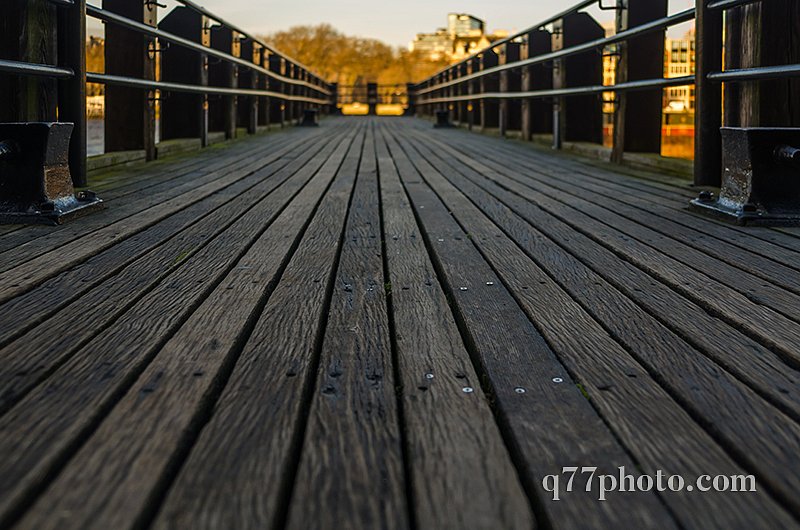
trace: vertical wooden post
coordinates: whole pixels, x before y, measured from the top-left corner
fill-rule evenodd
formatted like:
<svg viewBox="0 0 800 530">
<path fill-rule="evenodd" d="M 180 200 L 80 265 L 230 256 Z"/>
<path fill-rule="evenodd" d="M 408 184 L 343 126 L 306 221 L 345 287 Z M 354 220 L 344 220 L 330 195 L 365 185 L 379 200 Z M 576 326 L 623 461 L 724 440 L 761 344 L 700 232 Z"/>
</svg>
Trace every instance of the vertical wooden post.
<svg viewBox="0 0 800 530">
<path fill-rule="evenodd" d="M 472 131 L 475 119 L 475 100 L 470 99 L 467 106 L 468 116 L 468 130 Z M 478 62 L 477 58 L 468 59 L 467 66 L 467 74 L 470 75 L 476 71 L 476 66 Z M 474 96 L 476 81 L 472 80 L 468 82 L 468 95 Z"/>
<path fill-rule="evenodd" d="M 519 99 L 502 99 L 499 105 L 499 123 L 501 136 L 506 136 L 508 130 L 520 130 L 520 111 L 521 107 Z M 517 69 L 500 72 L 499 90 L 504 93 L 513 92 L 519 92 L 521 87 L 521 72 Z M 508 42 L 498 47 L 498 64 L 503 65 L 509 64 L 520 61 L 520 43 Z"/>
<path fill-rule="evenodd" d="M 182 138 L 200 138 L 204 148 L 208 143 L 208 109 L 207 96 L 199 94 L 190 94 L 174 92 L 167 95 L 161 102 L 161 123 L 160 132 L 162 140 Z M 162 81 L 204 86 L 208 86 L 208 60 L 206 55 L 180 46 L 171 46 L 161 52 L 161 75 Z M 205 46 L 210 46 L 210 32 L 208 28 L 209 21 L 206 17 L 187 7 L 176 7 L 158 24 L 161 29 Z"/>
<path fill-rule="evenodd" d="M 75 187 L 87 186 L 87 170 L 86 166 L 87 146 L 86 81 L 86 41 L 85 18 L 85 0 L 75 0 L 74 6 L 60 9 L 58 13 L 58 48 L 61 55 L 59 61 L 61 65 L 71 68 L 75 73 L 74 77 L 59 82 L 59 121 L 74 123 L 69 150 L 69 164 L 71 177 Z"/>
<path fill-rule="evenodd" d="M 209 128 L 213 131 L 224 131 L 226 139 L 234 139 L 236 134 L 237 96 L 224 95 L 211 98 L 209 113 Z M 219 59 L 211 59 L 211 64 L 209 68 L 209 86 L 237 88 L 237 67 L 232 63 Z M 211 47 L 237 57 L 240 57 L 240 46 L 238 33 L 223 25 L 216 25 L 211 27 Z"/>
<path fill-rule="evenodd" d="M 593 95 L 558 98 L 554 115 L 554 147 L 560 148 L 561 141 L 602 143 L 602 106 L 598 97 Z M 592 50 L 554 62 L 553 81 L 554 88 L 565 88 L 596 85 L 602 85 L 602 57 Z M 606 31 L 587 13 L 575 13 L 567 16 L 553 24 L 554 28 L 553 50 L 568 48 L 604 37 Z M 657 64 L 663 63 L 660 56 Z"/>
<path fill-rule="evenodd" d="M 280 124 L 280 128 L 284 126 L 284 111 L 285 109 L 284 102 L 281 98 L 272 97 L 270 100 L 270 123 Z M 268 58 L 269 70 L 275 74 L 282 75 L 283 71 L 283 59 L 278 55 L 274 53 L 270 53 Z M 284 93 L 283 82 L 270 77 L 269 80 L 269 90 L 278 93 Z"/>
<path fill-rule="evenodd" d="M 661 142 L 663 89 L 656 89 L 616 94 L 617 105 L 614 120 L 614 146 L 612 152 L 612 160 L 621 164 L 624 151 L 660 154 Z M 663 57 L 666 31 L 662 30 L 649 33 L 618 45 L 619 53 L 616 77 L 616 83 L 663 77 L 663 63 L 652 59 L 656 57 Z M 617 33 L 666 17 L 669 9 L 667 0 L 619 0 L 616 22 Z"/>
<path fill-rule="evenodd" d="M 258 123 L 259 127 L 269 127 L 270 123 L 270 98 L 266 96 L 259 96 L 258 101 Z M 269 67 L 269 54 L 268 50 L 261 46 L 259 46 L 258 64 L 267 70 Z M 269 84 L 269 79 L 266 74 L 260 73 L 257 76 L 257 88 L 261 90 L 268 90 Z"/>
<path fill-rule="evenodd" d="M 371 115 L 376 115 L 377 113 L 376 109 L 378 102 L 378 84 L 370 81 L 367 85 L 367 92 L 368 114 Z"/>
<path fill-rule="evenodd" d="M 484 99 L 480 99 L 481 132 L 485 132 L 487 129 L 499 127 L 499 104 L 496 100 Z M 499 89 L 499 74 L 492 74 L 480 78 L 480 93 L 497 92 Z M 498 65 L 498 54 L 492 49 L 487 49 L 479 55 L 480 67 L 481 71 Z"/>
<path fill-rule="evenodd" d="M 773 0 L 773 1 L 743 6 L 728 11 L 726 16 L 725 43 L 725 68 L 746 68 L 800 63 L 800 4 L 792 0 Z M 725 126 L 746 127 L 800 127 L 800 80 L 795 78 L 754 82 L 725 84 Z"/>
<path fill-rule="evenodd" d="M 237 106 L 237 127 L 242 127 L 247 129 L 248 134 L 256 134 L 258 125 L 258 96 L 244 96 L 239 98 Z M 241 41 L 241 57 L 257 65 L 259 64 L 260 52 L 261 46 L 250 38 Z M 248 68 L 242 68 L 238 80 L 238 86 L 247 89 L 256 89 L 258 80 L 258 72 Z"/>
<path fill-rule="evenodd" d="M 709 10 L 708 5 L 714 0 L 697 0 L 696 33 L 696 94 L 694 184 L 700 186 L 719 186 L 721 181 L 722 164 L 721 160 L 722 154 L 720 129 L 722 120 L 722 89 L 720 84 L 709 81 L 706 77 L 709 73 L 722 69 L 722 13 L 718 10 Z"/>
<path fill-rule="evenodd" d="M 105 152 L 144 149 L 148 161 L 156 157 L 155 143 L 155 91 L 111 85 L 105 85 Z M 114 24 L 106 24 L 105 69 L 107 74 L 151 80 L 155 80 L 155 40 L 140 33 Z M 103 7 L 107 10 L 138 22 L 153 26 L 157 23 L 157 7 L 155 3 L 144 3 L 140 0 L 103 0 Z"/>
<path fill-rule="evenodd" d="M 551 105 L 543 99 L 523 99 L 521 106 L 521 120 L 522 138 L 527 141 L 531 140 L 534 134 L 544 134 L 551 133 L 553 122 Z M 553 74 L 546 64 L 540 64 L 535 66 L 523 67 L 521 74 L 521 91 L 545 90 L 553 88 Z M 538 30 L 527 34 L 524 42 L 520 50 L 520 59 L 526 59 L 552 52 L 552 36 L 548 31 Z"/>
<path fill-rule="evenodd" d="M 406 86 L 408 105 L 404 113 L 405 116 L 416 116 L 416 102 L 415 87 L 413 83 L 407 83 Z"/>
</svg>

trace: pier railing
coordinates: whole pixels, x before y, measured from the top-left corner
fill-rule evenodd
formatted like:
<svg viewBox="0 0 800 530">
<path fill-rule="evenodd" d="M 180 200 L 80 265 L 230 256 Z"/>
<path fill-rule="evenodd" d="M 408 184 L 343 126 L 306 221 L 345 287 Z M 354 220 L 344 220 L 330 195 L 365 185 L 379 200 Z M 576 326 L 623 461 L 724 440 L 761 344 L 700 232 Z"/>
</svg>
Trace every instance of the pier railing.
<svg viewBox="0 0 800 530">
<path fill-rule="evenodd" d="M 203 146 L 209 144 L 209 132 L 217 131 L 232 139 L 241 128 L 252 134 L 265 125 L 300 120 L 305 110 L 312 108 L 327 112 L 335 103 L 335 87 L 302 64 L 189 0 L 177 0 L 180 5 L 160 20 L 157 15 L 159 4 L 153 0 L 105 0 L 102 7 L 86 4 L 85 0 L 12 0 L 5 9 L 4 34 L 11 45 L 0 61 L 0 95 L 8 103 L 0 121 L 55 121 L 75 123 L 70 146 L 70 169 L 75 185 L 86 184 L 86 82 L 105 84 L 105 151 L 144 150 L 147 160 L 156 158 L 156 119 L 160 120 L 160 139 L 197 138 Z M 86 71 L 86 17 L 102 21 L 106 25 L 105 50 L 105 72 Z M 157 118 L 156 103 L 161 106 Z"/>
<path fill-rule="evenodd" d="M 565 141 L 603 144 L 603 106 L 613 105 L 613 146 L 610 159 L 621 163 L 625 152 L 660 153 L 662 124 L 662 90 L 667 87 L 694 86 L 696 91 L 695 134 L 695 184 L 719 186 L 721 174 L 722 83 L 731 84 L 800 77 L 800 57 L 794 57 L 791 64 L 755 65 L 745 68 L 732 66 L 742 62 L 741 51 L 732 45 L 732 36 L 744 26 L 741 18 L 759 14 L 731 14 L 731 10 L 741 10 L 761 0 L 698 0 L 697 8 L 668 15 L 668 0 L 585 0 L 558 14 L 493 44 L 480 52 L 446 68 L 411 88 L 411 104 L 425 114 L 447 111 L 450 118 L 470 128 L 497 129 L 502 136 L 515 129 L 527 141 L 534 135 L 552 135 L 552 146 L 559 150 Z M 678 77 L 665 77 L 663 63 L 666 30 L 696 19 L 696 72 Z M 616 11 L 616 33 L 606 37 L 604 28 L 585 10 L 594 6 Z M 615 84 L 603 84 L 603 56 L 610 54 L 616 57 Z M 723 42 L 723 19 L 728 25 L 728 42 Z M 727 69 L 723 70 L 723 48 L 727 56 Z M 612 93 L 614 100 L 603 100 L 602 95 Z M 774 54 L 775 50 L 765 50 L 765 55 Z M 762 124 L 773 126 L 784 125 L 780 123 Z"/>
</svg>

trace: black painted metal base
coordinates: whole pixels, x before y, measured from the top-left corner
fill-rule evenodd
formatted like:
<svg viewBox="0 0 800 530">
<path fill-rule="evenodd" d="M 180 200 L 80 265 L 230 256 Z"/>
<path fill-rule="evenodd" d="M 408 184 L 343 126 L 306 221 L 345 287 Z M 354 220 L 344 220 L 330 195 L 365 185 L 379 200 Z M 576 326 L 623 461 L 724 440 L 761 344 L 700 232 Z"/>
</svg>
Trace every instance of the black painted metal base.
<svg viewBox="0 0 800 530">
<path fill-rule="evenodd" d="M 742 226 L 800 226 L 800 214 L 772 214 L 760 209 L 747 209 L 728 205 L 719 200 L 709 202 L 698 198 L 691 201 L 689 207 L 690 210 L 722 221 Z"/>
<path fill-rule="evenodd" d="M 24 211 L 4 209 L 0 202 L 0 224 L 25 224 L 58 225 L 97 211 L 104 208 L 103 201 L 90 192 L 85 193 L 79 193 L 73 198 L 64 199 L 31 207 Z"/>
</svg>

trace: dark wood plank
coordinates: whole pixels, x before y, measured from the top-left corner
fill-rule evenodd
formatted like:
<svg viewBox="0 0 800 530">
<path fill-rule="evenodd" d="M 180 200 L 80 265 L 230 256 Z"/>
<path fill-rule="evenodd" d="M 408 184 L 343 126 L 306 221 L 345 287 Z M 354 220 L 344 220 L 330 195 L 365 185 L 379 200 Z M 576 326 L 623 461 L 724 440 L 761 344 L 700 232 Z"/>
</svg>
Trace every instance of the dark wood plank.
<svg viewBox="0 0 800 530">
<path fill-rule="evenodd" d="M 383 275 L 378 188 L 374 136 L 370 130 L 366 136 L 355 189 L 349 213 L 320 359 L 318 380 L 315 386 L 288 513 L 287 527 L 297 529 L 317 528 L 386 529 L 402 529 L 410 526 L 402 453 Z"/>
<path fill-rule="evenodd" d="M 314 163 L 307 163 L 288 181 L 241 217 L 211 243 L 183 262 L 181 266 L 134 304 L 124 314 L 78 351 L 42 384 L 37 386 L 0 419 L 0 431 L 12 434 L 0 439 L 0 454 L 17 456 L 0 461 L 0 513 L 4 518 L 13 515 L 17 507 L 43 486 L 42 481 L 60 467 L 67 457 L 96 426 L 125 390 L 131 386 L 160 348 L 181 326 L 230 271 L 241 256 L 282 211 L 291 199 L 300 192 L 325 161 L 325 157 L 318 157 Z"/>
<path fill-rule="evenodd" d="M 394 137 L 388 136 L 389 145 L 403 183 L 419 220 L 440 279 L 447 290 L 455 313 L 469 337 L 469 343 L 480 363 L 482 384 L 490 393 L 507 436 L 512 440 L 518 470 L 529 495 L 538 499 L 536 517 L 541 524 L 602 527 L 627 524 L 666 528 L 674 526 L 673 518 L 652 494 L 619 494 L 605 502 L 597 502 L 596 497 L 580 488 L 569 495 L 568 502 L 552 502 L 545 497 L 541 482 L 545 475 L 560 473 L 562 465 L 598 465 L 598 472 L 610 472 L 622 466 L 629 470 L 636 469 L 635 464 L 582 393 L 571 373 L 559 361 L 550 347 L 497 275 L 483 258 L 467 234 L 453 219 L 449 212 L 421 177 L 436 171 L 417 158 L 410 160 L 400 149 Z M 498 229 L 491 237 L 503 237 Z M 474 398 L 474 391 L 466 397 Z"/>
<path fill-rule="evenodd" d="M 220 385 L 224 384 L 251 330 L 301 239 L 349 146 L 345 140 L 333 154 L 326 154 L 322 167 L 235 263 L 218 284 L 163 346 L 123 397 L 35 503 L 21 523 L 23 527 L 60 529 L 119 528 L 133 521 L 145 521 L 155 506 L 167 480 L 196 436 L 200 425 L 211 412 Z"/>
<path fill-rule="evenodd" d="M 318 352 L 327 314 L 344 226 L 363 142 L 363 134 L 358 134 L 319 210 L 254 328 L 215 407 L 214 413 L 198 438 L 168 494 L 154 524 L 154 528 L 270 528 L 284 518 L 293 478 L 307 407 L 318 369 Z"/>
<path fill-rule="evenodd" d="M 491 218 L 551 277 L 623 346 L 649 373 L 658 374 L 659 384 L 701 424 L 711 426 L 710 431 L 722 445 L 735 453 L 740 464 L 755 472 L 760 481 L 797 512 L 796 492 L 800 467 L 795 456 L 800 446 L 800 426 L 763 400 L 754 392 L 700 354 L 577 260 L 559 248 L 542 234 L 476 185 L 456 174 L 453 168 L 420 143 L 416 145 L 450 183 L 442 185 L 441 195 L 451 197 L 450 207 L 481 246 L 499 246 L 494 239 L 477 237 L 479 233 L 487 234 L 487 228 L 472 230 L 476 226 L 493 227 L 476 212 L 478 207 Z M 513 260 L 507 244 L 492 251 L 495 269 L 508 271 L 509 283 L 525 281 L 524 259 Z M 545 314 L 541 304 L 551 302 L 557 297 L 550 293 L 541 293 L 537 314 Z M 649 409 L 650 414 L 663 418 L 667 400 L 656 410 Z M 615 386 L 610 386 L 602 392 L 616 392 Z M 474 204 L 470 204 L 456 188 L 468 196 Z M 682 433 L 690 432 L 690 428 L 674 428 Z M 649 284 L 643 283 L 638 288 L 646 288 Z"/>
<path fill-rule="evenodd" d="M 179 237 L 161 245 L 106 281 L 91 287 L 85 296 L 57 311 L 55 315 L 28 331 L 0 350 L 1 359 L 0 384 L 5 388 L 0 398 L 0 411 L 5 410 L 68 358 L 79 348 L 97 336 L 103 328 L 120 316 L 133 304 L 226 229 L 239 217 L 258 204 L 316 157 L 324 161 L 334 150 L 336 144 L 327 145 L 322 142 L 316 150 L 300 144 L 302 151 L 292 162 L 278 161 L 266 172 L 252 175 L 258 183 L 255 189 L 193 226 Z M 54 296 L 68 299 L 68 294 L 41 287 L 9 302 L 10 307 L 0 306 L 4 316 L 0 317 L 0 322 L 16 319 L 15 315 L 24 315 L 27 307 L 37 308 L 36 299 L 31 301 L 29 295 Z M 17 299 L 24 303 L 20 311 L 14 311 Z M 74 326 L 74 322 L 84 320 L 92 325 Z M 53 329 L 62 330 L 57 334 L 51 333 Z M 17 329 L 25 329 L 17 322 Z M 113 248 L 98 257 L 110 253 Z"/>
<path fill-rule="evenodd" d="M 391 322 L 395 338 L 398 380 L 402 387 L 402 406 L 403 427 L 408 446 L 409 471 L 412 482 L 412 508 L 418 528 L 457 529 L 505 528 L 532 528 L 533 522 L 528 502 L 486 398 L 469 400 L 462 390 L 465 386 L 473 387 L 475 396 L 481 398 L 480 377 L 473 366 L 429 257 L 384 138 L 380 138 L 377 144 L 384 240 L 390 295 Z"/>
</svg>

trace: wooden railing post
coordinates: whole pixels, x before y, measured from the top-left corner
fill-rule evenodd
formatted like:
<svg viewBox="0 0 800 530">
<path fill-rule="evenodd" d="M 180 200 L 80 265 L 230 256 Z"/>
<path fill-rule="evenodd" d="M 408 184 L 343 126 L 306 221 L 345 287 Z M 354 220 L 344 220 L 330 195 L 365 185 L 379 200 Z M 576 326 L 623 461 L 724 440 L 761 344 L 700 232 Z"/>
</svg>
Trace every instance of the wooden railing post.
<svg viewBox="0 0 800 530">
<path fill-rule="evenodd" d="M 144 149 L 147 161 L 156 158 L 155 133 L 155 92 L 151 91 L 114 85 L 105 85 L 105 152 Z M 151 80 L 155 80 L 155 40 L 138 32 L 113 24 L 107 24 L 105 30 L 105 70 L 107 74 Z M 103 0 L 103 7 L 107 10 L 138 22 L 155 27 L 157 23 L 157 5 L 154 1 L 144 3 L 140 0 Z"/>
<path fill-rule="evenodd" d="M 202 147 L 208 146 L 208 99 L 205 95 L 174 92 L 168 94 L 161 102 L 160 136 L 162 140 L 182 138 L 200 138 Z M 161 52 L 161 76 L 163 81 L 203 86 L 208 86 L 208 59 L 206 55 L 180 46 L 171 46 Z M 205 46 L 210 46 L 210 38 L 209 21 L 206 17 L 187 7 L 176 7 L 159 24 L 161 29 Z"/>
<path fill-rule="evenodd" d="M 509 130 L 520 130 L 520 101 L 517 99 L 502 99 L 499 104 L 499 121 L 500 135 L 504 137 Z M 499 84 L 500 92 L 506 93 L 511 92 L 519 92 L 521 87 L 521 76 L 518 69 L 513 69 L 500 72 L 500 80 Z M 511 64 L 520 60 L 520 43 L 508 42 L 498 47 L 498 63 L 501 65 Z"/>
<path fill-rule="evenodd" d="M 527 141 L 531 140 L 534 134 L 547 134 L 552 132 L 553 119 L 551 106 L 547 101 L 540 99 L 524 99 L 521 104 L 521 122 L 522 138 Z M 541 64 L 522 68 L 521 79 L 521 91 L 529 91 L 551 89 L 553 85 L 553 77 L 551 69 L 547 65 Z M 528 33 L 520 50 L 520 57 L 522 60 L 552 52 L 552 36 L 549 32 L 541 30 Z"/>
<path fill-rule="evenodd" d="M 71 8 L 58 10 L 58 33 L 59 63 L 74 70 L 74 76 L 59 83 L 59 120 L 74 123 L 69 150 L 69 164 L 71 177 L 75 187 L 87 186 L 87 168 L 86 164 L 87 150 L 86 78 L 86 41 L 85 18 L 85 0 L 74 0 L 74 4 Z"/>
<path fill-rule="evenodd" d="M 236 137 L 237 97 L 226 95 L 212 99 L 209 113 L 211 131 L 224 131 L 226 139 L 232 139 Z M 211 28 L 211 47 L 237 57 L 240 57 L 240 45 L 238 33 L 225 26 L 217 25 Z M 212 59 L 212 63 L 209 69 L 209 84 L 213 86 L 237 88 L 237 66 L 229 62 Z"/>
<path fill-rule="evenodd" d="M 412 83 L 407 83 L 406 86 L 408 105 L 405 111 L 404 115 L 409 116 L 416 116 L 417 111 L 416 104 L 417 97 L 415 94 L 415 85 Z"/>
<path fill-rule="evenodd" d="M 237 127 L 246 127 L 248 134 L 256 134 L 258 125 L 258 96 L 241 96 L 237 105 L 238 111 Z M 241 42 L 241 56 L 254 64 L 259 64 L 260 51 L 261 46 L 249 37 Z M 239 75 L 238 84 L 239 87 L 249 89 L 256 89 L 258 81 L 258 73 L 254 70 L 247 68 L 242 68 Z"/>
<path fill-rule="evenodd" d="M 258 111 L 258 122 L 259 128 L 264 127 L 268 128 L 270 124 L 270 98 L 267 96 L 259 96 Z M 263 47 L 259 47 L 259 54 L 258 63 L 262 68 L 269 69 L 269 51 Z M 268 90 L 269 86 L 269 78 L 266 74 L 260 73 L 258 75 L 257 87 L 261 90 Z"/>
<path fill-rule="evenodd" d="M 484 132 L 491 128 L 499 128 L 499 104 L 496 100 L 484 99 L 480 99 L 480 116 L 481 124 L 480 131 Z M 495 92 L 499 90 L 499 78 L 498 74 L 492 74 L 480 78 L 480 93 Z M 480 69 L 484 70 L 498 65 L 498 57 L 496 52 L 492 49 L 487 49 L 479 55 Z"/>
<path fill-rule="evenodd" d="M 554 147 L 560 148 L 561 141 L 602 143 L 602 106 L 598 97 L 594 95 L 557 98 L 554 113 Z M 563 88 L 598 85 L 602 85 L 602 58 L 596 51 L 591 50 L 567 58 L 554 61 L 553 78 L 553 88 Z M 554 30 L 553 51 L 571 47 L 605 37 L 605 30 L 587 13 L 574 13 L 566 16 L 553 24 Z M 663 63 L 660 56 L 657 63 Z"/>
<path fill-rule="evenodd" d="M 475 121 L 475 100 L 471 99 L 467 103 L 468 121 L 468 130 L 472 131 Z M 470 75 L 477 70 L 478 58 L 472 58 L 467 61 L 467 75 Z M 473 80 L 467 81 L 468 89 L 468 95 L 472 96 L 475 92 L 475 88 L 477 81 Z"/>
<path fill-rule="evenodd" d="M 709 73 L 722 70 L 722 38 L 723 18 L 720 10 L 709 10 L 708 5 L 714 0 L 697 0 L 696 33 L 696 86 L 694 184 L 698 186 L 719 186 L 721 181 L 722 163 L 722 152 L 720 128 L 722 124 L 722 88 L 720 84 L 709 81 L 706 77 Z"/>
<path fill-rule="evenodd" d="M 612 161 L 621 163 L 624 151 L 660 154 L 661 144 L 663 89 L 657 88 L 629 93 L 617 93 L 615 97 L 617 103 L 614 119 L 614 146 L 612 152 Z M 663 63 L 653 59 L 663 57 L 666 31 L 662 30 L 649 33 L 618 45 L 619 53 L 615 83 L 658 78 L 664 76 Z M 666 17 L 668 12 L 668 0 L 618 0 L 618 8 L 616 22 L 617 33 Z"/>
<path fill-rule="evenodd" d="M 377 83 L 371 82 L 367 84 L 367 92 L 368 114 L 371 115 L 376 115 L 377 113 L 376 109 L 378 102 L 378 87 Z"/>
<path fill-rule="evenodd" d="M 269 106 L 270 124 L 277 124 L 283 127 L 283 120 L 284 107 L 282 99 L 271 97 L 269 101 Z M 282 70 L 282 58 L 274 53 L 270 52 L 267 58 L 268 68 L 271 72 L 281 75 Z M 282 87 L 283 83 L 269 76 L 268 81 L 268 88 L 271 92 L 282 93 L 283 89 Z"/>
</svg>

